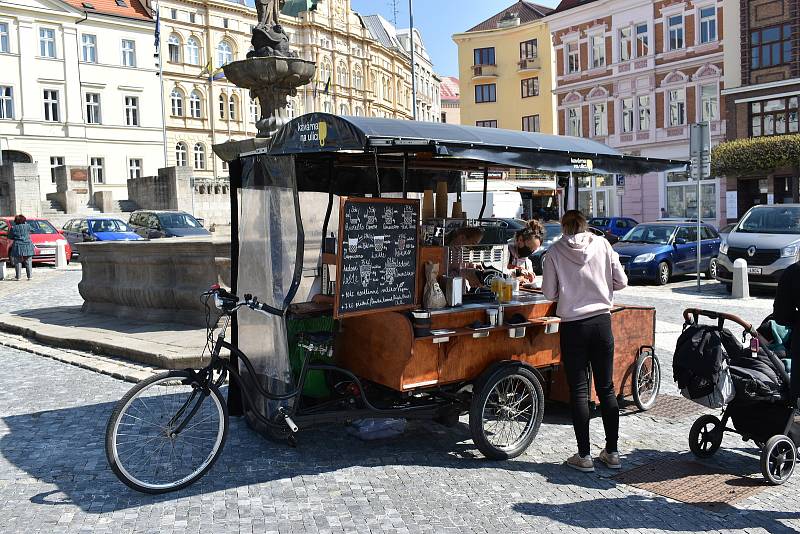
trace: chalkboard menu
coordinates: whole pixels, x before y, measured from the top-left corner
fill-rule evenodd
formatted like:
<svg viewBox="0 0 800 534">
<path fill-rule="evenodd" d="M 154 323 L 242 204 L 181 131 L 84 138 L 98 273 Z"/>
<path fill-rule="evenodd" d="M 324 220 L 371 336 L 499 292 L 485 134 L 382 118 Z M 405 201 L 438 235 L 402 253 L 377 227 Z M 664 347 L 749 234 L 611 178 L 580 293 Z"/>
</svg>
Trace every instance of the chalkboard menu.
<svg viewBox="0 0 800 534">
<path fill-rule="evenodd" d="M 419 201 L 405 199 L 359 198 L 342 198 L 339 218 L 337 289 L 335 299 L 335 317 L 359 315 L 392 309 L 405 309 L 414 307 L 417 279 Z"/>
</svg>

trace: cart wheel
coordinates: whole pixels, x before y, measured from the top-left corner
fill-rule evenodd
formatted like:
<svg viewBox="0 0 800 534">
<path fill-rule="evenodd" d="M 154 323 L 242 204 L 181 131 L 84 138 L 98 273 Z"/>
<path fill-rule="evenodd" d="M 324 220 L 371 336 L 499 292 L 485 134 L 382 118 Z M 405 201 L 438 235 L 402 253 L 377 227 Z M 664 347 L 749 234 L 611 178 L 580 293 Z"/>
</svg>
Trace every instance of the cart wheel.
<svg viewBox="0 0 800 534">
<path fill-rule="evenodd" d="M 490 459 L 500 460 L 513 458 L 523 453 L 535 437 L 542 421 L 544 409 L 544 399 L 542 387 L 538 378 L 532 371 L 520 366 L 507 366 L 498 370 L 482 383 L 479 391 L 473 396 L 470 412 L 469 423 L 473 441 L 484 456 Z"/>
<path fill-rule="evenodd" d="M 689 433 L 689 446 L 691 451 L 699 458 L 707 458 L 712 456 L 719 448 L 721 444 L 723 435 L 723 430 L 721 427 L 721 422 L 715 415 L 706 414 L 698 418 L 692 426 Z"/>
<path fill-rule="evenodd" d="M 645 411 L 653 407 L 655 403 L 660 389 L 661 373 L 659 360 L 653 351 L 649 350 L 641 352 L 636 359 L 633 380 L 634 385 L 633 392 L 634 402 L 640 410 Z"/>
<path fill-rule="evenodd" d="M 795 445 L 791 439 L 784 435 L 775 435 L 768 440 L 761 454 L 760 463 L 763 476 L 771 485 L 780 485 L 790 478 L 795 467 L 797 454 Z"/>
</svg>

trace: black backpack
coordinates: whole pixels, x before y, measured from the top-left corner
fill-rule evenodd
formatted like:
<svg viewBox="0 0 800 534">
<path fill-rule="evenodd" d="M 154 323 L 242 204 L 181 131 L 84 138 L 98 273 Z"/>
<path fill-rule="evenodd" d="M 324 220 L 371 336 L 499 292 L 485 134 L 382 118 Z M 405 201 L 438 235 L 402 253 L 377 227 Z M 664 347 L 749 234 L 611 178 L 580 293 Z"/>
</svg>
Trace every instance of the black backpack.
<svg viewBox="0 0 800 534">
<path fill-rule="evenodd" d="M 681 390 L 685 390 L 689 397 L 693 399 L 707 396 L 712 394 L 728 359 L 732 357 L 738 357 L 744 349 L 742 345 L 728 329 L 709 325 L 689 324 L 678 338 L 673 361 L 673 368 L 674 378 Z"/>
</svg>

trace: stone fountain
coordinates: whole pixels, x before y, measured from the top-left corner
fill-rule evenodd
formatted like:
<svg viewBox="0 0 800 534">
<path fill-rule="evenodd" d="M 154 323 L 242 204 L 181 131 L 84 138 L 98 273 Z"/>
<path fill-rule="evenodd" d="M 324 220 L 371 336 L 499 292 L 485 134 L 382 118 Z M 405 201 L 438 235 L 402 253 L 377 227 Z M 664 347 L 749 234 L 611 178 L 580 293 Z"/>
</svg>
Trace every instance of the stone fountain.
<svg viewBox="0 0 800 534">
<path fill-rule="evenodd" d="M 248 53 L 246 59 L 229 63 L 223 67 L 226 78 L 238 87 L 248 89 L 252 97 L 257 98 L 260 105 L 260 117 L 256 124 L 258 131 L 256 138 L 242 141 L 232 141 L 214 145 L 214 151 L 222 160 L 229 161 L 237 158 L 239 154 L 265 146 L 273 134 L 288 121 L 287 110 L 287 98 L 297 94 L 297 88 L 307 84 L 313 79 L 315 68 L 314 62 L 301 59 L 290 49 L 288 37 L 279 23 L 279 14 L 285 0 L 256 0 L 256 6 L 259 23 L 254 29 L 252 38 L 253 50 Z"/>
</svg>

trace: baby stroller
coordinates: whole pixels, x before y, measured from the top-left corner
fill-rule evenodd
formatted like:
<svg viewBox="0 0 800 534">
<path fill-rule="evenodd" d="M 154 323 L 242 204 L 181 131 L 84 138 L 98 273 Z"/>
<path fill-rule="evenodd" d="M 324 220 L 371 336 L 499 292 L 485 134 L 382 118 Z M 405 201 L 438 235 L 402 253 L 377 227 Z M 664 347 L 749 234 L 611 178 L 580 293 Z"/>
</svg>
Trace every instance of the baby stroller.
<svg viewBox="0 0 800 534">
<path fill-rule="evenodd" d="M 790 379 L 785 362 L 769 347 L 771 343 L 767 320 L 757 329 L 736 315 L 697 309 L 685 309 L 684 314 L 684 331 L 678 341 L 673 364 L 674 377 L 684 396 L 709 407 L 723 409 L 721 419 L 711 414 L 703 415 L 696 420 L 689 433 L 689 445 L 692 452 L 699 458 L 711 457 L 719 448 L 725 431 L 737 433 L 746 441 L 751 440 L 761 449 L 760 465 L 763 476 L 768 483 L 778 486 L 790 478 L 795 467 L 800 439 L 800 427 L 795 422 L 795 417 L 800 414 L 795 399 L 790 398 Z M 725 321 L 736 323 L 744 329 L 743 341 L 750 335 L 750 346 L 743 346 L 724 325 Z M 716 325 L 703 325 L 698 322 L 700 316 L 718 320 Z"/>
</svg>

